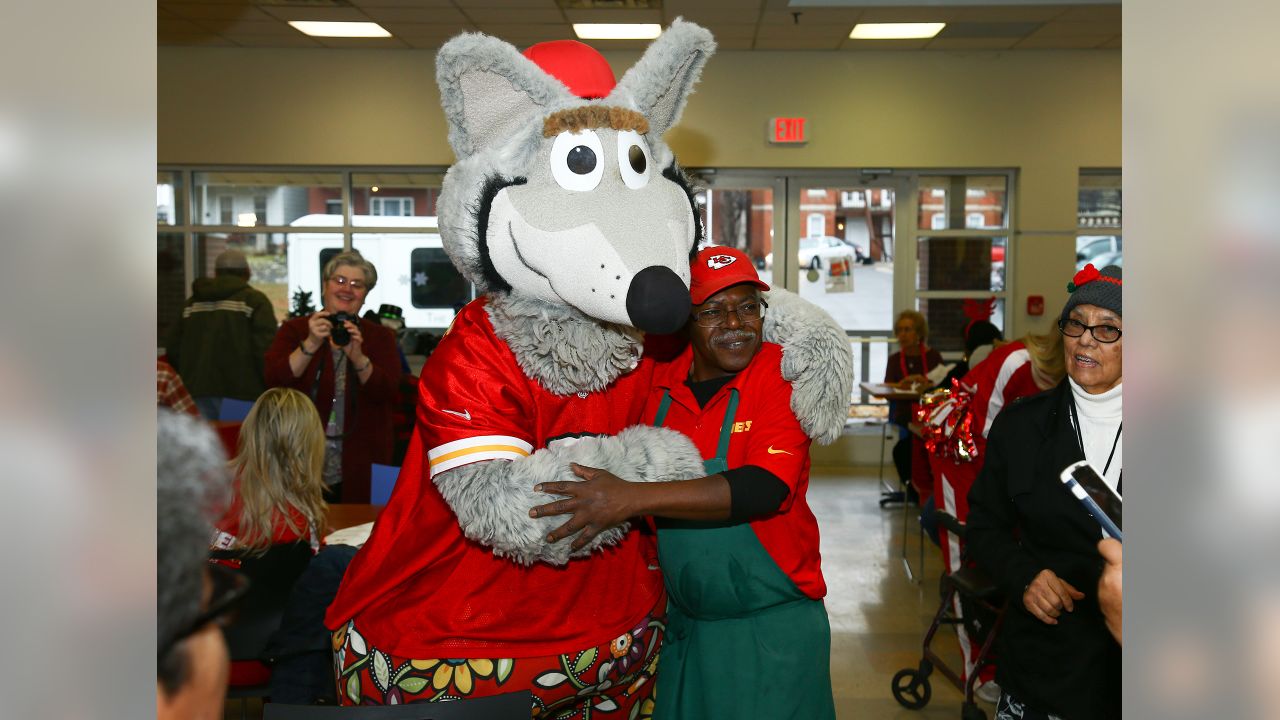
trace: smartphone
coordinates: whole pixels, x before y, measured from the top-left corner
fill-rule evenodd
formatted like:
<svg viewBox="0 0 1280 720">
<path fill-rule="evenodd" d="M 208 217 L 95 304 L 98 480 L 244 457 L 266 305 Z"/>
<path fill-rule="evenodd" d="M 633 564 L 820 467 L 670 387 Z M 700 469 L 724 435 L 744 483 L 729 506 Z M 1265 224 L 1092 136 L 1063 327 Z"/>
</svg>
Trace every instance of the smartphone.
<svg viewBox="0 0 1280 720">
<path fill-rule="evenodd" d="M 1060 478 L 1072 493 L 1097 520 L 1107 535 L 1123 542 L 1122 527 L 1122 499 L 1105 482 L 1092 466 L 1086 461 L 1078 461 L 1062 471 Z"/>
</svg>

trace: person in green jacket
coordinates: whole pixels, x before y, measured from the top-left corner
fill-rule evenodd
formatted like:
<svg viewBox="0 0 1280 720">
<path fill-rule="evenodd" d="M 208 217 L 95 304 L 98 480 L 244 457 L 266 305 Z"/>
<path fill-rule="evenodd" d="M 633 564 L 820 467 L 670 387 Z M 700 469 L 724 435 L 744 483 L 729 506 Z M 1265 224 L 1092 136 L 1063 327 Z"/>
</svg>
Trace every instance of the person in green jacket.
<svg viewBox="0 0 1280 720">
<path fill-rule="evenodd" d="M 264 371 L 264 356 L 277 331 L 277 323 L 270 300 L 260 291 L 249 286 L 250 270 L 244 253 L 228 248 L 215 259 L 215 274 L 213 278 L 197 278 L 192 285 L 193 294 L 184 305 L 182 316 L 173 326 L 165 347 L 170 364 L 176 368 L 202 415 L 209 419 L 218 419 L 223 397 L 253 402 L 265 390 Z"/>
<path fill-rule="evenodd" d="M 568 498 L 531 509 L 534 516 L 573 514 L 571 519 L 548 536 L 551 543 L 576 535 L 572 547 L 580 548 L 605 529 L 642 515 L 656 518 L 658 554 L 669 600 L 667 625 L 657 672 L 654 720 L 705 718 L 824 720 L 835 718 L 830 673 L 830 626 L 822 599 L 827 592 L 820 565 L 818 524 L 807 503 L 810 440 L 791 409 L 791 385 L 781 378 L 781 347 L 762 341 L 765 284 L 744 252 L 712 245 L 699 252 L 691 265 L 692 314 L 685 329 L 690 345 L 675 359 L 658 367 L 643 417 L 650 423 L 687 434 L 703 454 L 705 477 L 672 482 L 630 483 L 602 469 L 572 465 L 582 482 L 544 482 L 534 489 Z"/>
</svg>

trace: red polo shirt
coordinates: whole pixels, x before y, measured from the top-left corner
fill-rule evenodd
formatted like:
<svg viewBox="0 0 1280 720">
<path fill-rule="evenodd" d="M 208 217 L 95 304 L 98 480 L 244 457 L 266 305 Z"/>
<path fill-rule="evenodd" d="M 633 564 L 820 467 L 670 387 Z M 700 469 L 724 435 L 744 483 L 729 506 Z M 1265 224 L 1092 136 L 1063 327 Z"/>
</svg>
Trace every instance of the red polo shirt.
<svg viewBox="0 0 1280 720">
<path fill-rule="evenodd" d="M 727 457 L 729 469 L 755 464 L 777 476 L 788 486 L 789 494 L 778 511 L 749 523 L 769 555 L 805 595 L 818 600 L 826 595 L 826 586 L 821 572 L 818 525 L 806 499 L 810 469 L 809 449 L 811 441 L 790 409 L 792 390 L 781 374 L 781 346 L 765 342 L 747 367 L 717 393 L 702 409 L 685 383 L 692 363 L 692 348 L 687 348 L 676 360 L 659 366 L 644 412 L 645 423 L 653 424 L 664 390 L 669 391 L 672 399 L 663 425 L 690 436 L 705 459 L 715 456 L 731 388 L 737 388 L 739 396 Z"/>
</svg>

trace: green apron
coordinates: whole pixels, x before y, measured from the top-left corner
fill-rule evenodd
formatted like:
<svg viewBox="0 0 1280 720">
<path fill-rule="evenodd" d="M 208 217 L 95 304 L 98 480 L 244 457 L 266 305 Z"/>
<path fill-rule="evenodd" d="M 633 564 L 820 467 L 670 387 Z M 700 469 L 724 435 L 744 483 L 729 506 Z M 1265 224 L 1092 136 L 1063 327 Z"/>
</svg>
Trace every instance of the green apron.
<svg viewBox="0 0 1280 720">
<path fill-rule="evenodd" d="M 830 626 L 823 602 L 805 596 L 771 558 L 748 523 L 733 524 L 660 520 L 658 524 L 658 553 L 668 595 L 668 623 L 660 657 L 653 717 L 657 720 L 711 719 L 719 718 L 775 720 L 788 718 L 831 719 L 835 717 L 830 678 Z M 738 400 L 738 390 L 732 387 L 715 457 L 703 462 L 708 475 L 727 471 L 727 453 Z M 653 425 L 662 426 L 672 398 L 665 392 Z"/>
</svg>

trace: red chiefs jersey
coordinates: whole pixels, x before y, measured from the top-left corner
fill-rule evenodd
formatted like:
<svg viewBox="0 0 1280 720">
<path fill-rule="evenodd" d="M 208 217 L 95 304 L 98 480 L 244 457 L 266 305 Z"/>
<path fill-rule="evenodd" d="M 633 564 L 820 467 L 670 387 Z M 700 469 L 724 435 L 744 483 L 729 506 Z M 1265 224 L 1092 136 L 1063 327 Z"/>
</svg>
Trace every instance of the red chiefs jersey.
<svg viewBox="0 0 1280 720">
<path fill-rule="evenodd" d="M 507 344 L 494 333 L 483 298 L 466 305 L 421 372 L 415 433 L 392 495 L 365 546 L 354 559 L 325 618 L 331 629 L 353 617 L 367 641 L 383 650 L 413 658 L 532 657 L 592 646 L 624 633 L 651 609 L 663 591 L 652 535 L 634 530 L 618 545 L 558 567 L 539 563 L 527 567 L 493 555 L 491 548 L 464 538 L 454 513 L 430 480 L 435 474 L 470 463 L 519 459 L 565 438 L 615 434 L 639 420 L 655 363 L 647 360 L 600 392 L 555 396 L 525 375 Z"/>
<path fill-rule="evenodd" d="M 752 464 L 773 473 L 788 486 L 788 496 L 776 513 L 749 523 L 769 555 L 805 595 L 818 600 L 826 595 L 826 585 L 820 569 L 819 535 L 817 521 L 806 501 L 810 466 L 809 450 L 811 442 L 790 408 L 792 388 L 781 376 L 781 346 L 765 342 L 747 367 L 716 393 L 703 409 L 685 384 L 692 362 L 692 350 L 688 347 L 676 360 L 659 366 L 644 412 L 645 423 L 653 423 L 664 391 L 669 391 L 672 400 L 663 425 L 691 437 L 705 460 L 715 457 L 731 387 L 738 389 L 739 399 L 726 460 L 730 469 Z"/>
<path fill-rule="evenodd" d="M 1013 341 L 992 351 L 986 358 L 960 380 L 973 394 L 971 405 L 973 416 L 973 429 L 981 431 L 981 436 L 985 439 L 995 418 L 1001 410 L 1016 399 L 1041 392 L 1033 378 L 1029 352 L 1021 341 Z"/>
<path fill-rule="evenodd" d="M 273 514 L 273 526 L 271 544 L 284 544 L 302 541 L 309 542 L 314 550 L 319 548 L 320 540 L 304 514 L 295 507 L 289 506 L 286 513 L 278 509 Z M 238 491 L 239 486 L 238 479 L 233 488 L 234 495 L 232 503 L 221 519 L 215 525 L 215 530 L 211 545 L 213 549 L 225 550 L 235 548 L 239 543 L 241 531 L 240 524 L 240 516 L 243 506 L 242 499 Z"/>
</svg>

